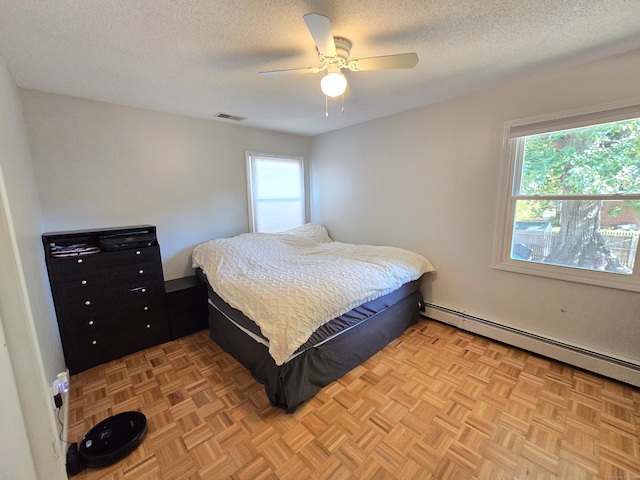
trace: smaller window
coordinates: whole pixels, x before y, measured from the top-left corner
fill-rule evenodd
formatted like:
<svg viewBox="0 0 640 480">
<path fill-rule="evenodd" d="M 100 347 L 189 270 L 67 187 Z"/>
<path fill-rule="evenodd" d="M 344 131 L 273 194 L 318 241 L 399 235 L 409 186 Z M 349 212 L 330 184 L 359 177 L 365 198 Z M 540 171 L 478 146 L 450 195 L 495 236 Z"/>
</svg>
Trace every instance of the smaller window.
<svg viewBox="0 0 640 480">
<path fill-rule="evenodd" d="M 306 219 L 304 180 L 304 157 L 279 156 L 246 151 L 247 186 L 248 195 L 250 227 L 252 232 L 277 232 L 297 227 L 304 224 Z"/>
<path fill-rule="evenodd" d="M 640 267 L 637 263 L 640 228 L 640 106 L 616 108 L 600 112 L 574 114 L 532 122 L 507 123 L 505 152 L 508 162 L 505 166 L 504 191 L 499 221 L 499 242 L 494 259 L 495 268 L 617 288 L 640 291 Z"/>
</svg>

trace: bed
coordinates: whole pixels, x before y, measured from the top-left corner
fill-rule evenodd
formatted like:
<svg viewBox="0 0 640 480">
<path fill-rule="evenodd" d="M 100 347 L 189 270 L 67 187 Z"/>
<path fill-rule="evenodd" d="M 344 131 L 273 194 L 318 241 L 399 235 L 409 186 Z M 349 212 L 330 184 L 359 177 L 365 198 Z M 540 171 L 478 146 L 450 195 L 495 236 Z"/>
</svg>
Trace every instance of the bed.
<svg viewBox="0 0 640 480">
<path fill-rule="evenodd" d="M 419 287 L 422 276 L 435 270 L 427 258 L 402 248 L 347 244 L 332 240 L 323 225 L 307 224 L 281 233 L 249 233 L 202 243 L 194 249 L 192 257 L 196 275 L 207 282 L 209 295 L 209 325 L 211 338 L 249 370 L 255 379 L 263 384 L 270 403 L 291 412 L 321 389 L 363 362 L 398 336 L 419 318 L 419 304 L 422 300 Z"/>
</svg>

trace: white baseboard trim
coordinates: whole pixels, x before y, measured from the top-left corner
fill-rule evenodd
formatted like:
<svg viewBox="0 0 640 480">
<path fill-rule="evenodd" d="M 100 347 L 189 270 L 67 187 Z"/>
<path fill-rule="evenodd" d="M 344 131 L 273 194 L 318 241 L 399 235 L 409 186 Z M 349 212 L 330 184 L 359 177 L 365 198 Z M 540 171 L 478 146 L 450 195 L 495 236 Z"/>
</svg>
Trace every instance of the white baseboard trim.
<svg viewBox="0 0 640 480">
<path fill-rule="evenodd" d="M 597 352 L 578 345 L 573 345 L 566 342 L 510 327 L 436 305 L 425 303 L 421 315 L 456 327 L 460 329 L 498 341 L 559 361 L 635 386 L 640 388 L 640 364 L 631 360 Z"/>
</svg>

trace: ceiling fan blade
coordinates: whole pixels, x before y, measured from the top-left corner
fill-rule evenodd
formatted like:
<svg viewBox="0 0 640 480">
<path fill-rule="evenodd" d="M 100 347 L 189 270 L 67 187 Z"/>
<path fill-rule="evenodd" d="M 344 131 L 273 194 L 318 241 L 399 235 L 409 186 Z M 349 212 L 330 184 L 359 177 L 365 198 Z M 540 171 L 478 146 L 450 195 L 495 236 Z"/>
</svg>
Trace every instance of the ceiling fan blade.
<svg viewBox="0 0 640 480">
<path fill-rule="evenodd" d="M 416 53 L 404 53 L 406 54 L 401 54 L 364 58 L 351 61 L 348 64 L 349 69 L 353 71 L 363 71 L 389 69 L 404 69 L 413 68 L 418 62 L 418 57 Z"/>
<path fill-rule="evenodd" d="M 317 73 L 320 71 L 320 68 L 314 67 L 309 67 L 305 68 L 291 69 L 281 70 L 267 71 L 259 72 L 259 75 L 265 77 L 272 77 L 290 75 L 294 74 Z"/>
<path fill-rule="evenodd" d="M 303 18 L 316 44 L 318 51 L 323 55 L 329 57 L 335 57 L 337 53 L 329 19 L 322 15 L 312 13 L 304 15 Z"/>
</svg>

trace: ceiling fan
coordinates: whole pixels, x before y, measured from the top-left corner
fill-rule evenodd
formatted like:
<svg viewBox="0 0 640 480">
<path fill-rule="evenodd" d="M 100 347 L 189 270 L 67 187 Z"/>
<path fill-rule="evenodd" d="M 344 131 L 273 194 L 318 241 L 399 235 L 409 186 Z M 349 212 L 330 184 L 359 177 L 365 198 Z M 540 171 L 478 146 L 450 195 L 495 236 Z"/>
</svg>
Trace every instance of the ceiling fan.
<svg viewBox="0 0 640 480">
<path fill-rule="evenodd" d="M 316 44 L 321 66 L 260 72 L 259 75 L 270 77 L 294 74 L 328 72 L 321 80 L 321 90 L 327 97 L 336 97 L 344 94 L 347 87 L 347 79 L 340 71 L 345 68 L 355 72 L 388 69 L 407 69 L 412 68 L 418 63 L 418 57 L 416 53 L 408 53 L 364 58 L 353 60 L 349 60 L 350 51 L 352 44 L 347 38 L 333 36 L 329 19 L 323 15 L 312 13 L 302 16 L 308 29 Z"/>
</svg>

